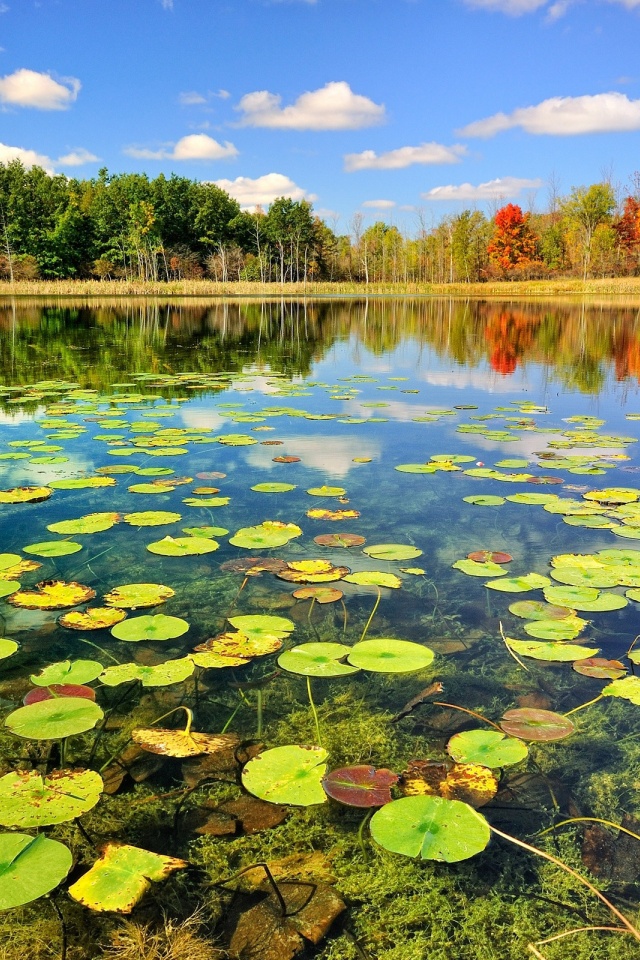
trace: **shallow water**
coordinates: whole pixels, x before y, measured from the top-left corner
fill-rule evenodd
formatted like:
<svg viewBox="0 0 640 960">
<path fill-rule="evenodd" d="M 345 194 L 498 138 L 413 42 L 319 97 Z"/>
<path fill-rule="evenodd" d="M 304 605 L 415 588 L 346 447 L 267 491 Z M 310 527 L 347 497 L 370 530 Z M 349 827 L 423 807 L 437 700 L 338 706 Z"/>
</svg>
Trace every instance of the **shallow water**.
<svg viewBox="0 0 640 960">
<path fill-rule="evenodd" d="M 420 672 L 368 673 L 312 681 L 320 728 L 313 722 L 304 678 L 280 670 L 275 652 L 233 668 L 199 670 L 183 682 L 159 686 L 99 686 L 97 699 L 110 714 L 103 733 L 70 738 L 66 764 L 104 770 L 126 747 L 130 731 L 183 704 L 195 711 L 195 729 L 263 740 L 267 747 L 321 742 L 329 751 L 329 769 L 359 762 L 389 767 L 399 774 L 410 759 L 442 759 L 451 733 L 480 726 L 479 720 L 427 701 L 394 722 L 391 718 L 435 678 L 445 686 L 440 698 L 497 721 L 509 707 L 535 707 L 563 713 L 596 697 L 611 680 L 580 676 L 569 663 L 536 659 L 502 639 L 535 640 L 508 607 L 518 600 L 544 600 L 541 588 L 512 593 L 485 587 L 492 577 L 467 575 L 452 565 L 474 551 L 502 551 L 512 556 L 502 576 L 551 575 L 553 556 L 639 548 L 623 531 L 636 528 L 615 494 L 601 497 L 600 528 L 573 525 L 540 505 L 510 501 L 513 494 L 536 493 L 598 506 L 583 495 L 609 488 L 630 488 L 629 501 L 637 497 L 640 333 L 637 311 L 623 306 L 440 301 L 106 302 L 98 304 L 0 303 L 0 488 L 53 485 L 53 494 L 41 502 L 1 505 L 2 552 L 19 555 L 32 544 L 67 539 L 82 546 L 69 556 L 27 555 L 43 565 L 19 578 L 23 590 L 46 580 L 78 581 L 96 591 L 93 608 L 118 584 L 148 582 L 170 586 L 176 595 L 150 611 L 187 620 L 190 630 L 175 640 L 129 643 L 113 638 L 107 629 L 76 633 L 57 624 L 63 610 L 28 610 L 2 600 L 3 636 L 19 642 L 19 651 L 0 663 L 0 695 L 4 718 L 20 705 L 32 675 L 54 662 L 80 658 L 151 666 L 186 657 L 200 644 L 228 628 L 228 616 L 273 613 L 296 624 L 283 647 L 318 641 L 353 644 L 364 636 L 410 640 L 435 651 L 434 663 Z M 188 797 L 176 818 L 173 795 L 185 787 L 178 760 L 136 783 L 130 777 L 81 821 L 97 843 L 107 837 L 189 860 L 205 872 L 168 882 L 153 904 L 136 908 L 146 923 L 207 901 L 203 930 L 220 938 L 230 904 L 207 885 L 251 863 L 319 849 L 330 858 L 348 908 L 314 954 L 325 958 L 502 957 L 523 956 L 528 942 L 577 925 L 564 900 L 574 898 L 527 860 L 531 876 L 523 878 L 519 851 L 497 852 L 499 841 L 463 864 L 414 863 L 357 840 L 360 812 L 334 804 L 292 809 L 285 824 L 253 835 L 198 836 L 190 819 L 240 789 L 207 784 Z M 492 824 L 524 838 L 570 815 L 617 820 L 638 815 L 637 705 L 616 696 L 575 715 L 577 729 L 567 740 L 531 744 L 527 761 L 501 771 L 500 791 L 483 812 Z M 397 575 L 397 589 L 332 580 L 343 600 L 322 604 L 293 598 L 294 585 L 267 571 L 251 577 L 221 566 L 254 555 L 293 562 L 319 557 L 350 569 Z M 637 599 L 618 610 L 577 613 L 585 622 L 573 641 L 605 659 L 623 659 L 637 632 Z M 103 512 L 171 511 L 182 518 L 155 527 L 119 522 L 104 532 L 66 536 L 48 531 L 50 524 Z M 60 765 L 57 742 L 17 739 L 3 732 L 0 771 Z M 214 553 L 172 557 L 147 551 L 148 545 L 201 525 L 221 528 Z M 108 955 L 113 928 L 60 895 L 70 923 L 87 924 L 83 943 L 71 941 L 70 956 Z M 302 532 L 283 546 L 255 550 L 229 544 L 234 532 L 267 520 L 297 524 Z M 421 553 L 399 561 L 372 559 L 359 547 L 318 546 L 314 536 L 355 533 L 371 544 L 401 544 Z M 449 922 L 428 899 L 417 908 L 418 879 L 434 885 L 459 884 L 460 913 Z M 581 831 L 563 832 L 562 855 L 581 871 L 594 866 Z M 637 870 L 618 867 L 598 880 L 633 906 Z M 70 825 L 45 830 L 68 844 L 83 868 L 96 857 Z M 579 934 L 573 956 L 615 956 L 624 948 Z M 58 480 L 112 475 L 115 485 L 82 489 L 55 489 Z M 25 944 L 35 921 L 27 909 L 4 914 Z M 404 914 L 395 915 L 395 885 L 412 890 Z M 540 899 L 523 920 L 514 907 L 526 893 Z M 622 597 L 639 584 L 619 580 L 601 594 Z M 335 519 L 308 516 L 317 508 L 357 514 Z M 264 482 L 294 485 L 283 493 L 251 490 Z M 566 956 L 567 940 L 544 948 L 549 958 Z M 396 467 L 430 464 L 434 472 L 407 472 Z M 251 958 L 271 957 L 265 945 L 253 944 Z M 322 497 L 306 492 L 324 485 L 340 490 Z M 587 917 L 607 922 L 587 897 Z M 478 504 L 463 499 L 487 495 L 500 499 Z"/>
</svg>

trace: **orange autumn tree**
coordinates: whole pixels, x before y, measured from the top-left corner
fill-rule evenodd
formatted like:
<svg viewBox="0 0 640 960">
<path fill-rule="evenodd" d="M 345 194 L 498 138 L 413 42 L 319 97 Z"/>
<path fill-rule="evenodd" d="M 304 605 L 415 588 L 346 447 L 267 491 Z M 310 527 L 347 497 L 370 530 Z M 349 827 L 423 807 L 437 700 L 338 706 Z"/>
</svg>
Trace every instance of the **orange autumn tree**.
<svg viewBox="0 0 640 960">
<path fill-rule="evenodd" d="M 515 267 L 520 267 L 538 259 L 536 253 L 536 239 L 531 229 L 529 212 L 525 215 L 519 206 L 509 203 L 498 210 L 494 219 L 495 228 L 493 236 L 488 248 L 490 262 L 505 272 Z"/>
</svg>

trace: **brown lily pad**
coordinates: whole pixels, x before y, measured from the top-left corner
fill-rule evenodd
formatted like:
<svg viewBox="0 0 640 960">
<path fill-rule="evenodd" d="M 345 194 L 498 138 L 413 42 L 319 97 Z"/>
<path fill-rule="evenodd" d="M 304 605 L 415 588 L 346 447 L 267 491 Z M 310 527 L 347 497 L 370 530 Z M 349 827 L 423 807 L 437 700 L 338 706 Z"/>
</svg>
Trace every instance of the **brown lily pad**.
<svg viewBox="0 0 640 960">
<path fill-rule="evenodd" d="M 493 799 L 498 789 L 498 778 L 493 770 L 478 764 L 464 763 L 454 763 L 447 761 L 412 760 L 401 776 L 400 789 L 405 796 L 420 795 L 439 796 L 449 800 L 459 800 L 477 808 L 483 806 Z"/>
<path fill-rule="evenodd" d="M 164 757 L 151 754 L 135 744 L 130 744 L 102 773 L 104 792 L 110 795 L 115 794 L 128 775 L 136 783 L 143 782 L 162 768 L 166 762 Z"/>
<path fill-rule="evenodd" d="M 324 604 L 339 601 L 343 596 L 342 591 L 330 587 L 312 586 L 308 586 L 299 589 L 293 592 L 293 596 L 297 599 L 311 599 L 320 604 Z"/>
<path fill-rule="evenodd" d="M 314 542 L 322 546 L 344 548 L 363 545 L 366 541 L 365 537 L 359 535 L 348 533 L 343 534 L 327 534 L 314 537 Z"/>
<path fill-rule="evenodd" d="M 376 769 L 369 765 L 355 765 L 334 770 L 324 776 L 321 782 L 324 789 L 328 796 L 348 806 L 367 808 L 384 805 L 392 800 L 390 790 L 398 781 L 398 775 L 387 769 Z"/>
<path fill-rule="evenodd" d="M 318 508 L 307 510 L 307 517 L 314 519 L 324 519 L 332 521 L 339 521 L 360 518 L 360 512 L 355 510 L 333 510 Z"/>
<path fill-rule="evenodd" d="M 487 550 L 481 550 L 479 551 L 475 551 L 467 555 L 467 559 L 468 559 L 478 562 L 493 562 L 499 564 L 507 563 L 513 560 L 513 557 L 509 554 L 504 552 Z"/>
<path fill-rule="evenodd" d="M 6 598 L 11 605 L 25 609 L 53 610 L 76 606 L 92 599 L 96 596 L 96 591 L 89 587 L 76 582 L 67 582 L 56 580 L 42 581 L 32 590 L 20 590 Z"/>
<path fill-rule="evenodd" d="M 572 734 L 575 728 L 573 722 L 568 718 L 552 711 L 529 708 L 518 708 L 506 711 L 500 723 L 501 729 L 508 735 L 529 741 L 541 742 L 562 739 Z"/>
<path fill-rule="evenodd" d="M 582 847 L 582 860 L 592 874 L 600 878 L 626 883 L 633 883 L 640 873 L 640 862 L 638 858 L 638 840 L 621 831 L 616 836 L 612 830 L 595 823 L 587 826 L 584 832 Z M 624 814 L 621 826 L 636 833 L 640 830 L 640 821 Z"/>
<path fill-rule="evenodd" d="M 272 828 L 283 822 L 290 813 L 290 809 L 281 805 L 267 802 L 251 796 L 243 796 L 238 799 L 221 804 L 217 809 L 222 812 L 235 818 L 239 823 L 245 834 L 251 834 Z"/>
<path fill-rule="evenodd" d="M 288 456 L 282 455 L 284 456 L 277 456 L 272 458 L 273 462 L 280 463 L 289 463 L 300 462 L 301 458 L 294 456 Z"/>
<path fill-rule="evenodd" d="M 240 739 L 236 734 L 210 734 L 193 732 L 185 730 L 177 730 L 154 728 L 140 728 L 132 730 L 131 739 L 146 751 L 156 754 L 182 758 L 204 754 L 214 754 L 239 745 Z"/>
<path fill-rule="evenodd" d="M 626 674 L 627 670 L 623 663 L 617 660 L 610 660 L 602 658 L 589 658 L 579 661 L 575 661 L 572 665 L 573 669 L 580 674 L 588 677 L 600 679 L 618 679 Z"/>
<path fill-rule="evenodd" d="M 304 952 L 309 943 L 317 945 L 324 939 L 334 921 L 346 908 L 344 901 L 331 887 L 322 884 L 286 882 L 278 885 L 285 904 L 287 914 L 283 916 L 280 902 L 272 891 L 256 903 L 253 896 L 249 901 L 249 908 L 238 914 L 238 909 L 230 917 L 232 931 L 229 942 L 229 956 L 235 960 L 290 960 Z M 241 901 L 247 898 L 238 898 L 237 909 L 242 907 Z"/>
<path fill-rule="evenodd" d="M 196 473 L 196 478 L 200 480 L 208 481 L 216 479 L 224 479 L 227 475 L 226 473 L 217 471 L 205 471 Z"/>
<path fill-rule="evenodd" d="M 220 565 L 220 569 L 225 572 L 229 572 L 242 573 L 250 575 L 256 575 L 262 572 L 271 572 L 276 573 L 287 568 L 287 563 L 276 558 L 260 558 L 250 557 L 248 558 L 240 558 L 227 561 Z"/>
<path fill-rule="evenodd" d="M 220 778 L 222 776 L 235 783 L 241 767 L 260 753 L 263 748 L 263 744 L 257 742 L 235 747 L 231 744 L 213 755 L 207 755 L 186 759 L 183 763 L 181 768 L 182 776 L 188 787 L 193 787 L 212 777 Z"/>
<path fill-rule="evenodd" d="M 94 689 L 85 685 L 79 684 L 53 684 L 49 686 L 40 686 L 29 690 L 23 699 L 23 703 L 25 706 L 45 700 L 63 697 L 78 697 L 94 701 L 97 697 Z"/>
</svg>

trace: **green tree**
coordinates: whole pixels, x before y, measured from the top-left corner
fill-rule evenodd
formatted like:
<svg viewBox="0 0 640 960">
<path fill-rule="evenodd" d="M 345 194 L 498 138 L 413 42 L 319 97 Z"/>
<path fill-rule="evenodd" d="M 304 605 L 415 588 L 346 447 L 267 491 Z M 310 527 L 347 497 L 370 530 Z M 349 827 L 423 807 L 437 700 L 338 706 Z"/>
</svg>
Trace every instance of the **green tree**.
<svg viewBox="0 0 640 960">
<path fill-rule="evenodd" d="M 587 278 L 591 265 L 593 241 L 596 230 L 600 225 L 610 223 L 616 204 L 612 186 L 608 182 L 595 183 L 588 188 L 582 187 L 574 187 L 569 197 L 562 202 L 561 209 L 564 221 L 570 227 L 575 229 L 579 237 L 583 279 Z"/>
</svg>

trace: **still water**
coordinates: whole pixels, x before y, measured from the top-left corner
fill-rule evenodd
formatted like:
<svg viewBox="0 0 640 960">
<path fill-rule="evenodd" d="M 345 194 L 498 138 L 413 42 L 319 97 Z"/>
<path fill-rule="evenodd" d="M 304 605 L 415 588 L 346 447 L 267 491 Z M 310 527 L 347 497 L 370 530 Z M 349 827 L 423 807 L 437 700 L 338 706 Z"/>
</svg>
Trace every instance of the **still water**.
<svg viewBox="0 0 640 960">
<path fill-rule="evenodd" d="M 600 303 L 486 303 L 436 300 L 0 302 L 0 935 L 7 958 L 63 956 L 60 911 L 67 934 L 67 957 L 270 959 L 301 956 L 338 960 L 497 960 L 528 956 L 527 945 L 573 928 L 619 924 L 594 896 L 560 869 L 476 827 L 442 822 L 427 828 L 433 810 L 409 805 L 429 795 L 481 808 L 482 823 L 541 847 L 595 881 L 633 921 L 640 861 L 630 835 L 586 821 L 560 826 L 552 837 L 537 832 L 571 818 L 598 818 L 639 830 L 638 692 L 628 651 L 638 631 L 640 601 L 640 316 L 636 307 Z M 124 904 L 76 885 L 111 841 L 186 861 L 141 898 L 149 868 L 135 875 L 142 888 Z M 103 797 L 60 819 L 33 816 L 33 799 L 2 800 L 15 788 L 15 771 L 93 770 L 103 778 Z M 67 868 L 47 887 L 3 902 L 3 835 L 45 836 L 72 852 Z M 31 688 L 79 682 L 101 710 L 75 729 L 48 727 L 21 706 Z M 630 957 L 638 941 L 631 932 L 578 934 L 536 948 L 549 958 Z M 162 726 L 230 737 L 202 754 L 189 740 L 189 757 L 149 749 L 147 730 L 168 713 Z M 256 862 L 269 863 L 292 917 L 263 877 L 214 886 Z M 313 747 L 314 771 L 293 753 L 270 776 L 260 774 L 271 749 Z M 112 595 L 122 585 L 160 584 L 164 598 Z M 386 797 L 369 803 L 376 774 L 362 765 L 389 770 Z M 46 595 L 52 582 L 80 584 L 86 590 L 67 598 Z M 343 779 L 366 777 L 356 799 L 345 799 Z M 321 774 L 357 765 L 341 777 L 337 794 Z M 492 753 L 487 730 L 516 753 Z M 55 911 L 37 897 L 55 890 Z M 67 614 L 103 611 L 71 624 Z M 123 909 L 133 907 L 133 926 L 122 925 Z"/>
</svg>

